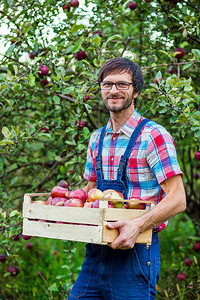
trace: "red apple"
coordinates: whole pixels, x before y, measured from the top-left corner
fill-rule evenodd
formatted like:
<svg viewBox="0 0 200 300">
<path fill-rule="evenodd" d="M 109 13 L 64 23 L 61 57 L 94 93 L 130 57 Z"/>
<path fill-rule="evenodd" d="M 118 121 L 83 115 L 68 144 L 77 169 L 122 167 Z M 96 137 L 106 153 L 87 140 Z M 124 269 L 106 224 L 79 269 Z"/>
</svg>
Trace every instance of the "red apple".
<svg viewBox="0 0 200 300">
<path fill-rule="evenodd" d="M 0 262 L 4 263 L 6 261 L 7 257 L 5 254 L 0 254 Z"/>
<path fill-rule="evenodd" d="M 73 198 L 77 198 L 81 200 L 82 200 L 83 203 L 86 201 L 87 195 L 84 190 L 80 189 L 76 189 L 78 190 L 70 191 L 69 194 L 69 199 Z"/>
<path fill-rule="evenodd" d="M 107 191 L 104 191 L 104 199 L 106 199 L 116 208 L 121 208 L 123 206 L 124 202 L 120 201 L 111 201 L 114 200 L 124 199 L 123 195 L 121 193 L 114 190 L 106 193 L 105 192 Z"/>
<path fill-rule="evenodd" d="M 127 7 L 131 9 L 131 10 L 135 10 L 137 7 L 137 3 L 133 2 L 129 2 L 131 3 L 128 3 Z"/>
<path fill-rule="evenodd" d="M 52 199 L 52 201 L 51 205 L 56 206 L 64 206 L 64 203 L 68 200 L 65 198 L 60 197 L 56 197 Z"/>
<path fill-rule="evenodd" d="M 196 151 L 195 154 L 195 158 L 196 160 L 200 160 L 200 151 Z"/>
<path fill-rule="evenodd" d="M 70 185 L 70 183 L 68 181 L 62 180 L 59 182 L 59 186 L 64 188 L 68 188 Z"/>
<path fill-rule="evenodd" d="M 8 267 L 8 271 L 11 275 L 12 276 L 17 276 L 20 271 L 18 267 L 17 266 L 13 267 L 14 266 L 10 266 Z"/>
<path fill-rule="evenodd" d="M 99 35 L 101 38 L 102 34 L 100 31 L 96 31 L 94 32 L 93 33 L 93 37 L 95 35 Z"/>
<path fill-rule="evenodd" d="M 93 202 L 85 202 L 84 205 L 85 208 L 91 208 L 93 204 Z"/>
<path fill-rule="evenodd" d="M 61 186 L 55 186 L 51 191 L 51 197 L 53 198 L 57 197 L 68 198 L 69 193 L 68 189 L 60 187 Z"/>
<path fill-rule="evenodd" d="M 182 281 L 186 280 L 187 277 L 185 273 L 183 272 L 182 271 L 179 275 L 178 273 L 177 280 L 181 282 Z"/>
<path fill-rule="evenodd" d="M 167 70 L 168 73 L 173 74 L 176 72 L 175 68 L 173 66 L 169 66 Z"/>
<path fill-rule="evenodd" d="M 70 2 L 70 6 L 73 7 L 78 7 L 79 5 L 79 1 L 77 0 L 71 0 Z"/>
<path fill-rule="evenodd" d="M 51 196 L 47 199 L 46 204 L 47 205 L 51 205 L 52 203 L 52 197 Z"/>
<path fill-rule="evenodd" d="M 67 200 L 64 205 L 64 206 L 71 207 L 83 207 L 84 205 L 83 201 L 79 199 L 75 198 L 70 198 L 72 199 Z"/>
<path fill-rule="evenodd" d="M 89 202 L 92 203 L 92 206 L 90 207 L 95 208 L 99 208 L 99 201 L 101 200 L 98 199 L 93 202 Z"/>
<path fill-rule="evenodd" d="M 62 5 L 63 11 L 67 10 L 69 13 L 70 9 L 70 6 L 71 8 L 70 4 L 64 4 Z"/>
<path fill-rule="evenodd" d="M 13 240 L 15 241 L 19 241 L 20 240 L 20 236 L 17 234 L 18 235 L 13 235 Z"/>
<path fill-rule="evenodd" d="M 76 128 L 84 128 L 86 124 L 84 120 L 79 120 L 81 121 L 76 122 L 75 126 L 76 124 Z"/>
<path fill-rule="evenodd" d="M 183 58 L 185 54 L 185 53 L 184 49 L 179 47 L 180 48 L 176 48 L 174 51 L 176 59 L 177 58 Z"/>
<path fill-rule="evenodd" d="M 30 202 L 33 204 L 47 205 L 46 201 L 41 200 L 37 200 L 37 201 Z"/>
<path fill-rule="evenodd" d="M 32 50 L 29 54 L 30 59 L 34 59 L 36 57 L 36 53 L 33 51 Z"/>
<path fill-rule="evenodd" d="M 78 60 L 82 60 L 86 58 L 87 56 L 85 52 L 86 51 L 80 50 L 79 51 L 75 53 L 75 58 Z"/>
<path fill-rule="evenodd" d="M 33 243 L 27 243 L 26 246 L 26 248 L 30 250 L 31 249 L 33 248 Z"/>
<path fill-rule="evenodd" d="M 187 260 L 186 258 L 184 262 L 186 266 L 190 267 L 192 265 L 193 261 L 191 259 L 187 258 Z"/>
<path fill-rule="evenodd" d="M 40 84 L 44 87 L 49 84 L 49 81 L 46 79 L 42 79 L 40 82 Z"/>
<path fill-rule="evenodd" d="M 27 235 L 21 234 L 21 235 L 22 239 L 27 240 L 28 240 L 32 237 Z"/>
<path fill-rule="evenodd" d="M 158 81 L 157 78 L 154 78 L 154 82 L 158 85 Z M 162 81 L 162 78 L 159 80 Z"/>
<path fill-rule="evenodd" d="M 104 196 L 103 192 L 100 190 L 96 188 L 93 188 L 89 190 L 87 196 L 87 202 L 93 202 L 98 199 L 102 199 Z"/>
<path fill-rule="evenodd" d="M 86 93 L 83 98 L 83 101 L 86 102 L 92 97 L 88 95 L 90 94 Z"/>
<path fill-rule="evenodd" d="M 142 203 L 137 201 L 138 200 L 133 199 L 133 200 L 134 201 L 128 202 L 128 207 L 126 208 L 131 209 L 138 209 L 145 210 L 146 206 L 146 203 Z"/>
<path fill-rule="evenodd" d="M 196 242 L 193 247 L 193 250 L 196 252 L 200 252 L 200 243 Z"/>
<path fill-rule="evenodd" d="M 40 76 L 44 76 L 48 75 L 49 71 L 49 69 L 47 65 L 40 65 L 38 69 L 38 73 Z"/>
</svg>

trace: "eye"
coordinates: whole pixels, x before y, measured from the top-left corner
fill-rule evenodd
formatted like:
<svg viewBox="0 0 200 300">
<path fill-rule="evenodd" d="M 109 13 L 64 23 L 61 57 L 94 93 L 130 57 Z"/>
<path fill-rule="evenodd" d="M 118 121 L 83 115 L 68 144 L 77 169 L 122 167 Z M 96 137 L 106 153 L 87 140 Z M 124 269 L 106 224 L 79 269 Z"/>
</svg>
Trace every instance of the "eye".
<svg viewBox="0 0 200 300">
<path fill-rule="evenodd" d="M 112 86 L 112 82 L 103 82 L 101 83 L 102 87 L 111 87 Z"/>
<path fill-rule="evenodd" d="M 125 82 L 118 82 L 117 85 L 119 88 L 125 88 L 129 87 L 129 84 Z"/>
</svg>

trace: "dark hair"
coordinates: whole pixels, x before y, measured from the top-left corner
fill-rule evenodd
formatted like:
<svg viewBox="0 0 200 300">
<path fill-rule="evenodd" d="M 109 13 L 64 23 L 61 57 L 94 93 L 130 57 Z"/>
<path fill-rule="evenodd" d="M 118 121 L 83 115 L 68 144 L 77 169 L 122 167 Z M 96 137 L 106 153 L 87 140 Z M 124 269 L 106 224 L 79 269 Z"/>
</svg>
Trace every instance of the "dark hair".
<svg viewBox="0 0 200 300">
<path fill-rule="evenodd" d="M 117 57 L 115 58 L 110 59 L 103 64 L 100 70 L 98 78 L 98 82 L 102 82 L 104 78 L 110 74 L 116 74 L 124 72 L 126 72 L 132 75 L 132 80 L 135 93 L 136 92 L 141 92 L 143 87 L 143 82 L 144 84 L 142 72 L 140 68 L 137 64 L 126 58 L 118 57 Z M 135 106 L 136 105 L 137 97 L 134 102 Z"/>
</svg>

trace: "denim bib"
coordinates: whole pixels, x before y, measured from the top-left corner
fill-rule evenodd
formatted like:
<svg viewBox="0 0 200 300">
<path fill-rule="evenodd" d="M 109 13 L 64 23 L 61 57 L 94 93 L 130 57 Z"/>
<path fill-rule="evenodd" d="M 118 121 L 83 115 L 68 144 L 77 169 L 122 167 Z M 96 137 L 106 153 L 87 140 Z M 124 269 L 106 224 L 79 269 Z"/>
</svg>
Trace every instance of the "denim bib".
<svg viewBox="0 0 200 300">
<path fill-rule="evenodd" d="M 112 189 L 118 191 L 122 193 L 124 197 L 124 199 L 127 199 L 128 195 L 128 179 L 126 173 L 127 162 L 129 158 L 134 145 L 137 139 L 146 123 L 150 121 L 149 119 L 143 119 L 137 126 L 131 136 L 130 140 L 126 149 L 120 160 L 119 165 L 117 172 L 117 179 L 115 180 L 105 180 L 103 175 L 102 166 L 102 157 L 103 141 L 106 129 L 106 124 L 102 129 L 101 134 L 100 136 L 98 154 L 96 158 L 96 165 L 97 179 L 96 184 L 97 188 L 103 191 L 107 189 Z"/>
</svg>

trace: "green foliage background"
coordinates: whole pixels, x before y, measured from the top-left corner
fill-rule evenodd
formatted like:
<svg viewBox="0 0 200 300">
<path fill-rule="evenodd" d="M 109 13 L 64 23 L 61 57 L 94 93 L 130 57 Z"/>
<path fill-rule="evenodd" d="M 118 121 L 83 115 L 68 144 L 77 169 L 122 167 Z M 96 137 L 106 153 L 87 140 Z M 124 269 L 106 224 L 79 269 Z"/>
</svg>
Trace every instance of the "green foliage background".
<svg viewBox="0 0 200 300">
<path fill-rule="evenodd" d="M 176 144 L 179 162 L 184 173 L 183 178 L 187 195 L 187 208 L 186 213 L 192 223 L 193 235 L 191 242 L 198 241 L 199 237 L 200 197 L 200 162 L 195 159 L 195 152 L 200 150 L 200 127 L 199 63 L 200 59 L 199 10 L 199 0 L 168 1 L 152 0 L 149 4 L 145 0 L 137 1 L 137 8 L 133 11 L 127 7 L 128 1 L 111 0 L 107 1 L 80 1 L 79 8 L 71 7 L 69 12 L 61 7 L 65 2 L 52 0 L 40 1 L 0 1 L 0 12 L 1 24 L 5 24 L 8 28 L 7 32 L 1 31 L 0 40 L 6 51 L 1 53 L 0 78 L 0 182 L 1 238 L 2 246 L 0 252 L 8 255 L 10 264 L 14 263 L 22 266 L 21 275 L 27 268 L 28 253 L 19 260 L 20 245 L 12 241 L 13 235 L 21 232 L 21 212 L 24 192 L 48 192 L 62 179 L 69 181 L 71 190 L 85 185 L 83 177 L 87 146 L 91 132 L 107 122 L 108 114 L 102 104 L 97 82 L 97 74 L 103 62 L 112 57 L 121 56 L 129 58 L 139 64 L 143 71 L 145 84 L 144 89 L 138 100 L 137 108 L 144 116 L 152 119 L 166 127 L 172 135 Z M 74 245 L 57 241 L 48 241 L 49 248 L 58 246 L 60 251 L 76 249 L 83 252 L 82 244 Z M 17 277 L 10 279 L 2 297 L 12 295 L 13 281 L 16 279 L 14 295 L 18 295 L 20 288 Z M 60 277 L 60 297 L 66 293 L 75 278 Z M 39 256 L 48 257 L 48 253 L 42 253 L 40 247 L 47 243 L 40 240 L 33 249 L 36 263 Z M 46 279 L 46 287 L 53 283 L 60 260 L 52 265 L 51 280 Z M 38 66 L 46 64 L 51 72 L 43 78 L 38 74 Z M 178 46 L 184 48 L 185 54 L 184 58 L 176 59 L 174 51 Z M 80 49 L 86 52 L 86 58 L 78 61 L 74 56 Z M 68 268 L 77 274 L 76 267 L 68 262 Z M 45 87 L 41 83 L 41 79 L 47 79 L 49 83 Z M 168 67 L 172 67 L 176 70 L 174 74 L 168 73 Z M 82 119 L 87 125 L 83 128 L 78 125 Z M 33 297 L 39 296 L 39 292 L 32 289 Z M 36 58 L 30 59 L 29 54 L 32 50 Z M 47 258 L 48 264 L 42 264 L 43 269 L 49 268 L 49 262 Z M 160 292 L 163 297 L 167 297 L 163 288 Z M 32 281 L 32 270 L 27 280 Z M 6 275 L 5 264 L 1 270 Z M 76 261 L 74 254 L 70 252 L 71 257 Z M 168 229 L 169 234 L 173 234 L 173 230 Z M 44 297 L 52 297 L 51 292 Z M 156 76 L 158 84 L 153 81 Z M 185 248 L 185 255 L 189 249 Z"/>
</svg>

